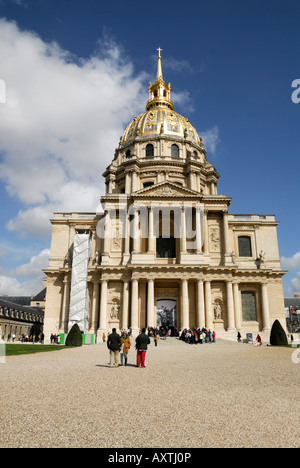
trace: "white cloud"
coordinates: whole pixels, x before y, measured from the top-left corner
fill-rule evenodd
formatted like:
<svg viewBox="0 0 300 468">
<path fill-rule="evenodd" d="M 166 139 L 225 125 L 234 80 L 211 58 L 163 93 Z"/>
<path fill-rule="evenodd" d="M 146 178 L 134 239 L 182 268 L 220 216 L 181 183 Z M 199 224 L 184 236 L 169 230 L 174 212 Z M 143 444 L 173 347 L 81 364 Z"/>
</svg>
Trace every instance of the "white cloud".
<svg viewBox="0 0 300 468">
<path fill-rule="evenodd" d="M 115 147 L 126 125 L 133 116 L 144 109 L 146 88 L 143 75 L 133 76 L 133 68 L 130 62 L 125 60 L 118 45 L 106 38 L 99 45 L 98 55 L 85 59 L 75 57 L 54 43 L 48 44 L 35 34 L 28 31 L 21 31 L 15 23 L 0 18 L 0 50 L 1 78 L 6 82 L 6 104 L 0 106 L 0 177 L 10 195 L 17 198 L 24 207 L 8 224 L 8 228 L 23 235 L 49 235 L 49 219 L 53 211 L 95 211 L 104 189 L 102 173 L 112 160 Z"/>
<path fill-rule="evenodd" d="M 220 142 L 219 134 L 219 130 L 218 126 L 216 126 L 212 128 L 201 132 L 199 134 L 203 140 L 203 143 L 204 147 L 209 153 L 214 154 L 216 153 L 217 146 Z"/>
<path fill-rule="evenodd" d="M 289 257 L 281 257 L 281 267 L 285 270 L 293 271 L 297 274 L 291 279 L 290 284 L 287 289 L 287 295 L 291 297 L 295 294 L 299 294 L 300 292 L 300 252 L 296 252 L 293 256 Z"/>
<path fill-rule="evenodd" d="M 38 279 L 27 281 L 23 283 L 19 282 L 16 278 L 13 278 L 5 276 L 0 276 L 0 295 L 13 296 L 30 296 L 33 294 L 35 295 L 42 290 L 42 281 Z"/>
<path fill-rule="evenodd" d="M 291 257 L 281 257 L 281 265 L 283 269 L 294 270 L 300 270 L 300 252 L 298 252 Z"/>
<path fill-rule="evenodd" d="M 38 255 L 34 256 L 30 259 L 29 263 L 21 265 L 13 270 L 12 273 L 15 276 L 19 278 L 32 278 L 40 276 L 43 276 L 42 270 L 47 268 L 49 263 L 49 259 L 50 251 L 49 249 L 43 249 Z"/>
<path fill-rule="evenodd" d="M 48 267 L 50 251 L 49 249 L 44 249 L 39 254 L 32 257 L 29 262 L 13 269 L 7 270 L 0 268 L 0 295 L 17 296 L 36 294 L 41 290 L 43 276 L 42 270 Z"/>
</svg>

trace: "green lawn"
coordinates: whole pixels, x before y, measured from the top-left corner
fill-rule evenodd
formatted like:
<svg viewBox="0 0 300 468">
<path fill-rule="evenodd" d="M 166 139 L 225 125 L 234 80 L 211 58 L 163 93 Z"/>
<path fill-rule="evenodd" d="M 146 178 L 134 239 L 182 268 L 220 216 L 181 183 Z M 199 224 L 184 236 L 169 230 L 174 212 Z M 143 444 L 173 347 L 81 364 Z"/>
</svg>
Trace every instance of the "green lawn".
<svg viewBox="0 0 300 468">
<path fill-rule="evenodd" d="M 37 353 L 43 352 L 56 351 L 65 349 L 67 348 L 63 345 L 54 345 L 24 344 L 6 344 L 5 347 L 5 355 L 8 356 Z"/>
</svg>

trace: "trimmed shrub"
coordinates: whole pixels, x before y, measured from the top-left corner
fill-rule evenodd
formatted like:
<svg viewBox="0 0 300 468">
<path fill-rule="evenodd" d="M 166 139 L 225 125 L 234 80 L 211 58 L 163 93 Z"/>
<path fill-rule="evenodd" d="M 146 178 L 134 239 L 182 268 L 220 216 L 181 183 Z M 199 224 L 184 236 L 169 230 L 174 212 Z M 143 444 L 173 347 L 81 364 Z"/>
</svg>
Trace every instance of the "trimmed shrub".
<svg viewBox="0 0 300 468">
<path fill-rule="evenodd" d="M 282 326 L 278 320 L 275 320 L 272 327 L 271 331 L 270 340 L 270 344 L 274 346 L 287 346 L 288 344 L 288 340 L 285 332 Z"/>
<path fill-rule="evenodd" d="M 74 324 L 69 332 L 67 337 L 66 339 L 65 346 L 82 346 L 82 334 L 78 325 L 79 324 Z"/>
</svg>

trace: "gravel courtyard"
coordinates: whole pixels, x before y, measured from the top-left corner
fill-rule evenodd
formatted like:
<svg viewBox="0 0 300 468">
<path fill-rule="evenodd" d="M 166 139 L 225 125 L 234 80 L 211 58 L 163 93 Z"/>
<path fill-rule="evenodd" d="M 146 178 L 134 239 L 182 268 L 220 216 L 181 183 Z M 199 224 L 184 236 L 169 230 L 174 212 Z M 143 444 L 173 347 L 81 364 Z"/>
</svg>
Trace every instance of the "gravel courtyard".
<svg viewBox="0 0 300 468">
<path fill-rule="evenodd" d="M 293 349 L 265 347 L 256 348 L 251 345 L 220 341 L 215 344 L 189 345 L 172 338 L 165 341 L 161 340 L 155 349 L 152 339 L 147 356 L 147 367 L 143 369 L 134 367 L 136 351 L 131 347 L 128 367 L 108 368 L 108 351 L 105 344 L 32 355 L 6 357 L 6 364 L 0 364 L 1 382 L 1 420 L 0 447 L 77 447 L 134 448 L 263 447 L 300 447 L 300 426 L 299 422 L 300 402 L 300 365 L 292 362 Z"/>
</svg>

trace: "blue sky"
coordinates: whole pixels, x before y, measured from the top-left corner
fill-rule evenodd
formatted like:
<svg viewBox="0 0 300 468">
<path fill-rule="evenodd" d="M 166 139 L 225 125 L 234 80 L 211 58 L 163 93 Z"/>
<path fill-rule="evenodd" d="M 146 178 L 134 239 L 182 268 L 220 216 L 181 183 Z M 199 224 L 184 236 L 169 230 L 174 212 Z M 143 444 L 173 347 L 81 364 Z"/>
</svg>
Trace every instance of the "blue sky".
<svg viewBox="0 0 300 468">
<path fill-rule="evenodd" d="M 49 253 L 51 228 L 49 220 L 53 211 L 94 211 L 104 188 L 101 175 L 111 160 L 125 126 L 146 107 L 148 82 L 155 79 L 157 47 L 162 47 L 164 79 L 172 84 L 172 94 L 176 110 L 188 118 L 205 141 L 209 159 L 221 175 L 218 191 L 232 197 L 231 213 L 275 214 L 279 222 L 278 235 L 282 267 L 290 270 L 284 279 L 285 294 L 290 295 L 300 291 L 299 199 L 300 105 L 292 102 L 292 82 L 300 77 L 300 1 L 200 0 L 192 5 L 177 1 L 151 2 L 102 2 L 94 0 L 0 0 L 0 78 L 6 82 L 6 104 L 0 104 L 0 294 L 29 294 L 38 292 L 41 282 L 41 268 L 46 267 Z"/>
</svg>

